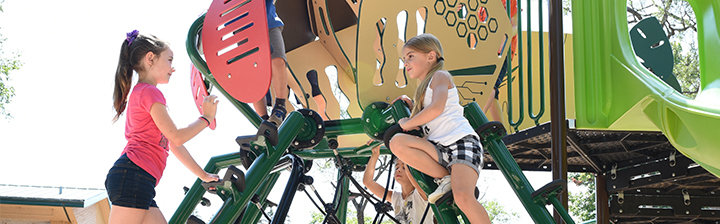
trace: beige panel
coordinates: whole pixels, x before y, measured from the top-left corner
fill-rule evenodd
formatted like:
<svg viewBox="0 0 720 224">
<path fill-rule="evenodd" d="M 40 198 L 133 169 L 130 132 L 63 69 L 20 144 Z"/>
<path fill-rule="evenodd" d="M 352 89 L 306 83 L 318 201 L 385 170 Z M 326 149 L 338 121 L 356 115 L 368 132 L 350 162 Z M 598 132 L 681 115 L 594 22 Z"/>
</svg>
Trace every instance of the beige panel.
<svg viewBox="0 0 720 224">
<path fill-rule="evenodd" d="M 352 63 L 354 60 L 354 44 L 351 42 L 347 43 L 341 39 L 340 35 L 335 33 L 332 27 L 332 21 L 330 20 L 326 0 L 313 0 L 309 6 L 312 7 L 311 13 L 314 13 L 316 28 L 316 33 L 319 38 L 319 40 L 331 55 L 337 60 L 338 70 L 342 70 L 350 78 L 354 80 L 353 73 L 353 67 Z M 342 30 L 353 34 L 346 34 L 345 36 L 354 36 L 355 26 L 352 26 Z M 342 44 L 350 44 L 348 45 L 340 45 Z"/>
<path fill-rule="evenodd" d="M 338 82 L 340 88 L 350 102 L 348 113 L 353 117 L 360 117 L 362 113 L 357 104 L 356 90 L 352 80 L 337 66 L 338 62 L 328 52 L 318 40 L 293 50 L 287 53 L 288 63 L 292 72 L 287 73 L 294 76 L 289 77 L 288 83 L 299 99 L 305 99 L 304 95 L 311 96 L 311 87 L 306 77 L 307 72 L 314 69 L 318 72 L 318 83 L 321 91 L 326 101 L 326 113 L 331 120 L 340 119 L 340 108 L 339 103 L 333 94 L 330 82 L 325 72 L 325 68 L 331 65 L 338 67 Z M 303 104 L 310 103 L 304 106 L 319 112 L 317 105 L 312 98 L 308 98 L 307 101 L 303 100 Z"/>
<path fill-rule="evenodd" d="M 492 13 L 504 11 L 500 1 L 490 1 L 486 4 L 479 3 L 479 5 L 487 8 L 494 22 L 475 24 L 474 29 L 469 28 L 468 21 L 457 17 L 456 10 L 457 4 L 445 6 L 444 2 L 438 1 L 398 0 L 394 1 L 366 0 L 362 2 L 359 14 L 357 49 L 358 58 L 357 63 L 357 82 L 361 108 L 373 102 L 382 101 L 388 102 L 400 95 L 412 95 L 417 85 L 417 80 L 408 80 L 408 85 L 402 88 L 395 85 L 399 63 L 398 59 L 401 45 L 398 41 L 398 33 L 397 14 L 404 10 L 408 12 L 405 40 L 417 35 L 417 28 L 415 20 L 415 12 L 424 7 L 428 9 L 425 32 L 435 35 L 443 44 L 446 71 L 492 65 L 500 66 L 507 50 L 502 51 L 501 56 L 497 53 L 505 39 L 505 35 L 511 31 L 509 20 L 505 13 Z M 382 42 L 382 51 L 385 60 L 380 72 L 385 81 L 381 86 L 373 85 L 373 77 L 376 72 L 376 53 L 377 49 L 373 47 L 377 34 L 376 23 L 383 18 L 387 18 Z M 488 32 L 485 40 L 479 40 L 476 48 L 472 49 L 468 46 L 467 40 L 469 33 L 478 33 L 482 26 L 488 29 L 492 25 L 492 32 Z M 462 77 L 459 81 L 471 80 L 481 82 L 491 80 L 500 72 L 498 68 L 491 74 Z M 442 16 L 436 12 L 435 3 L 443 5 Z M 468 13 L 476 16 L 478 7 Z M 446 18 L 450 18 L 452 22 L 449 26 Z M 459 35 L 457 30 L 467 31 Z M 458 83 L 458 76 L 454 82 Z M 479 92 L 475 94 L 481 96 Z"/>
</svg>

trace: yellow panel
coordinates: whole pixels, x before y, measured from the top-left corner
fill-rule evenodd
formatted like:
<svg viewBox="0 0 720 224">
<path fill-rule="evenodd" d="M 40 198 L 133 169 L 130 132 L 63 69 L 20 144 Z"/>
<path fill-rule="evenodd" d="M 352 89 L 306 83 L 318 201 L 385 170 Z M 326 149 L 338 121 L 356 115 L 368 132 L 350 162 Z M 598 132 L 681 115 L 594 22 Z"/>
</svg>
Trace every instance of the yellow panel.
<svg viewBox="0 0 720 224">
<path fill-rule="evenodd" d="M 523 101 L 523 121 L 517 130 L 521 130 L 536 126 L 535 123 L 530 117 L 528 105 L 528 73 L 527 69 L 528 63 L 527 54 L 523 58 L 522 68 L 518 68 L 512 75 L 514 79 L 512 89 L 512 121 L 517 123 L 520 112 L 520 96 Z M 574 108 L 574 81 L 572 57 L 572 34 L 565 34 L 565 43 L 564 47 L 565 53 L 565 87 L 566 117 L 570 119 L 575 118 Z M 540 109 L 540 84 L 539 80 L 540 68 L 540 59 L 538 42 L 539 38 L 539 32 L 531 32 L 532 36 L 532 72 L 533 78 L 532 82 L 533 88 L 533 113 L 537 115 Z M 543 33 L 544 43 L 544 61 L 543 61 L 545 73 L 544 78 L 544 86 L 545 90 L 544 101 L 544 114 L 537 122 L 540 124 L 550 121 L 550 84 L 549 79 L 550 75 L 549 38 L 548 33 Z M 510 127 L 507 115 L 509 104 L 507 89 L 507 85 L 503 85 L 500 89 L 499 101 L 502 109 L 504 124 L 508 131 L 513 132 Z M 523 39 L 521 44 L 523 52 L 527 53 L 527 36 L 526 32 L 521 32 Z M 524 88 L 522 96 L 520 95 L 519 88 L 519 77 L 521 69 Z M 519 60 L 517 53 L 512 63 L 513 68 L 518 67 Z M 483 105 L 485 101 L 481 101 L 480 105 Z"/>
<path fill-rule="evenodd" d="M 473 22 L 474 27 L 470 27 L 469 23 L 470 17 L 464 19 L 457 17 L 457 3 L 450 5 L 442 1 L 436 1 L 398 0 L 394 1 L 372 0 L 366 0 L 361 2 L 359 15 L 357 47 L 357 81 L 360 104 L 363 108 L 373 102 L 382 101 L 388 102 L 403 94 L 412 96 L 417 85 L 417 81 L 409 80 L 406 87 L 398 86 L 394 83 L 398 78 L 400 51 L 404 41 L 416 35 L 418 28 L 434 35 L 441 41 L 444 49 L 445 69 L 450 70 L 465 69 L 491 65 L 500 66 L 510 44 L 505 45 L 498 57 L 498 52 L 511 29 L 509 20 L 500 1 L 492 1 L 478 4 L 488 9 L 491 17 L 485 23 Z M 468 80 L 483 82 L 495 81 L 492 77 L 496 77 L 500 69 L 496 69 L 492 74 L 481 74 L 464 77 L 455 77 L 456 84 Z M 417 27 L 416 20 L 416 13 L 417 9 L 427 10 L 427 18 L 424 27 Z M 472 33 L 479 35 L 479 31 L 483 33 L 475 49 L 471 49 L 468 44 L 468 36 Z M 408 12 L 405 29 L 400 28 L 400 32 L 405 31 L 404 36 L 399 36 L 398 27 L 404 27 L 397 20 L 398 14 L 404 11 Z M 379 35 L 377 25 L 383 19 L 385 28 L 380 41 L 382 48 L 373 47 Z M 381 74 L 384 81 L 381 85 L 374 84 L 373 79 L 376 73 Z M 468 10 L 468 15 L 476 16 L 478 7 Z M 380 65 L 380 72 L 377 71 L 377 60 L 381 60 Z M 379 50 L 384 57 L 375 56 Z"/>
</svg>

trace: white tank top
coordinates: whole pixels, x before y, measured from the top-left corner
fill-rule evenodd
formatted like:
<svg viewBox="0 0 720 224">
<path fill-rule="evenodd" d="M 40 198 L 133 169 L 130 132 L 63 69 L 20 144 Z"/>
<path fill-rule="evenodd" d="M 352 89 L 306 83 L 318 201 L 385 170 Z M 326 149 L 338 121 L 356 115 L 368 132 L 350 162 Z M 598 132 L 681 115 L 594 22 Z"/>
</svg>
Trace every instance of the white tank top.
<svg viewBox="0 0 720 224">
<path fill-rule="evenodd" d="M 428 140 L 447 146 L 453 144 L 463 137 L 471 134 L 477 137 L 477 135 L 468 121 L 463 115 L 464 109 L 459 103 L 459 98 L 457 89 L 453 84 L 453 88 L 449 89 L 447 99 L 442 113 L 437 117 L 424 125 L 423 130 Z M 433 91 L 428 84 L 423 103 L 423 109 L 431 103 Z M 430 82 L 432 85 L 432 77 Z"/>
</svg>

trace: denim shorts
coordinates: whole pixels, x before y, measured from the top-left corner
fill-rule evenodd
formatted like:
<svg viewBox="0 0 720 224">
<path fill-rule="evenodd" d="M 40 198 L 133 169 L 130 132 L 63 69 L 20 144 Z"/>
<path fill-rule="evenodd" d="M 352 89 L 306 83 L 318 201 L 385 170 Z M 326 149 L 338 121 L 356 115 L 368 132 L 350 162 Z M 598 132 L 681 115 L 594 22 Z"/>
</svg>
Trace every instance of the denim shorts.
<svg viewBox="0 0 720 224">
<path fill-rule="evenodd" d="M 149 207 L 158 207 L 154 199 L 156 193 L 154 188 L 156 181 L 154 177 L 131 161 L 124 153 L 115 163 L 108 173 L 105 181 L 105 185 L 108 196 L 113 206 L 118 206 L 143 209 L 149 209 Z"/>
</svg>

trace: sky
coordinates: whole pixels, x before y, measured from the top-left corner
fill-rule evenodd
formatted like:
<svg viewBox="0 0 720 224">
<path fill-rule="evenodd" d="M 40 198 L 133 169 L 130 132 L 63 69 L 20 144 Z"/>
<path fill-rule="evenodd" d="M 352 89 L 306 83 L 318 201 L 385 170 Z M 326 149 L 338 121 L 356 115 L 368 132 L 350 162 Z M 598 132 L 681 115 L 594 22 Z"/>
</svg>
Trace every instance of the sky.
<svg viewBox="0 0 720 224">
<path fill-rule="evenodd" d="M 0 184 L 77 187 L 82 188 L 104 188 L 105 175 L 122 151 L 126 142 L 124 138 L 124 116 L 116 123 L 112 122 L 114 111 L 112 107 L 113 80 L 120 49 L 126 33 L 136 29 L 145 34 L 152 34 L 170 43 L 175 56 L 173 64 L 176 70 L 168 84 L 158 86 L 167 100 L 170 115 L 178 127 L 184 127 L 197 119 L 199 114 L 191 98 L 190 83 L 190 63 L 184 44 L 190 24 L 210 6 L 210 0 L 152 0 L 96 1 L 86 0 L 50 1 L 5 0 L 2 5 L 4 12 L 0 14 L 0 32 L 5 40 L 3 48 L 4 53 L 19 52 L 23 66 L 10 74 L 10 85 L 14 87 L 16 96 L 6 108 L 14 117 L 10 119 L 0 118 Z M 211 157 L 239 151 L 234 139 L 238 136 L 255 134 L 256 130 L 240 112 L 236 109 L 218 92 L 213 92 L 219 99 L 216 130 L 206 129 L 184 145 L 202 168 Z M 183 198 L 183 186 L 191 186 L 197 178 L 174 157 L 169 155 L 165 172 L 156 190 L 156 201 L 168 221 Z M 532 222 L 499 171 L 481 171 L 480 189 L 487 189 L 486 198 L 498 200 L 510 212 L 517 212 L 521 218 L 518 223 Z M 310 211 L 318 212 L 304 194 L 298 193 L 290 211 L 291 223 L 307 223 L 310 218 Z M 336 174 L 323 173 L 313 169 L 310 174 L 315 180 L 323 198 L 328 202 L 330 183 Z M 222 202 L 217 196 L 207 194 L 213 204 L 210 208 L 198 206 L 198 213 L 206 222 L 218 209 Z M 536 189 L 552 180 L 550 172 L 526 172 L 527 177 Z M 270 197 L 270 201 L 278 202 L 288 176 L 286 172 L 280 179 Z"/>
</svg>

